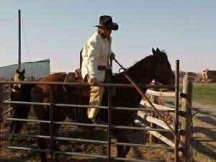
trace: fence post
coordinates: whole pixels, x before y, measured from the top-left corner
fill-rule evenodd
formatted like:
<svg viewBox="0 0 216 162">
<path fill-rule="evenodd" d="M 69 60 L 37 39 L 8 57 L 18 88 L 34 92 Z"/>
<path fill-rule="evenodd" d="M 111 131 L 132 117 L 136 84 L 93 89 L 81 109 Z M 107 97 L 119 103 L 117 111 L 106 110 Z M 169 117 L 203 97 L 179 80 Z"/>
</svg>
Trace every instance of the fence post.
<svg viewBox="0 0 216 162">
<path fill-rule="evenodd" d="M 108 94 L 108 143 L 107 148 L 108 146 L 108 151 L 107 158 L 108 162 L 111 162 L 112 161 L 111 150 L 111 135 L 112 121 L 112 112 L 111 114 L 112 109 L 111 104 L 112 106 L 111 99 L 110 89 L 109 87 L 107 88 Z"/>
<path fill-rule="evenodd" d="M 51 162 L 53 162 L 54 145 L 54 115 L 53 117 L 54 113 L 54 109 L 53 111 L 54 107 L 54 94 L 55 96 L 54 91 L 54 89 L 52 88 L 54 88 L 51 84 L 50 86 L 50 90 L 51 88 L 50 93 L 50 103 L 49 112 L 50 124 L 49 128 L 50 128 L 49 132 L 50 130 L 50 138 L 51 150 L 50 154 L 51 158 Z"/>
<path fill-rule="evenodd" d="M 4 110 L 3 109 L 3 86 L 4 85 L 0 84 L 0 115 L 1 115 Z M 0 118 L 1 118 L 2 117 L 0 117 Z"/>
<path fill-rule="evenodd" d="M 151 95 L 150 98 L 151 102 L 157 104 L 159 104 L 159 96 Z M 149 138 L 149 142 L 150 144 L 157 143 L 158 143 L 158 139 L 156 138 L 150 133 Z M 157 117 L 157 116 L 154 111 L 151 111 L 150 114 L 150 116 L 158 118 Z M 150 128 L 157 128 L 157 125 L 152 123 L 150 123 Z M 155 80 L 153 81 L 152 81 L 151 85 L 158 85 L 158 84 Z M 153 88 L 153 90 L 158 91 L 160 91 L 160 88 L 156 87 L 158 88 L 154 87 L 156 88 Z"/>
<path fill-rule="evenodd" d="M 3 136 L 2 135 L 2 126 L 3 128 L 2 124 L 3 125 L 2 121 L 3 123 L 3 114 L 2 116 L 3 108 L 3 91 L 2 84 L 0 84 L 0 139 L 1 141 Z"/>
<path fill-rule="evenodd" d="M 157 143 L 158 139 L 157 141 L 157 137 L 156 139 L 150 132 L 149 138 L 149 142 L 150 144 Z M 158 104 L 158 96 L 151 95 L 150 99 L 151 97 L 151 102 L 154 103 Z M 151 123 L 150 124 L 150 128 L 156 128 L 157 126 L 155 124 Z M 156 117 L 156 115 L 154 111 L 151 111 L 151 115 L 152 117 Z"/>
<path fill-rule="evenodd" d="M 183 154 L 185 158 L 185 162 L 189 162 L 191 161 L 190 152 L 190 148 L 191 130 L 192 117 L 191 110 L 192 98 L 193 82 L 191 77 L 185 76 L 183 79 L 183 93 L 186 94 L 186 97 L 182 98 L 182 111 L 186 112 L 183 118 L 181 129 L 184 130 L 184 135 L 180 137 L 185 145 L 183 152 Z"/>
<path fill-rule="evenodd" d="M 179 136 L 178 129 L 179 131 L 179 60 L 176 60 L 175 81 L 175 123 L 174 121 L 175 131 L 176 135 Z M 179 162 L 179 142 L 176 136 L 175 137 L 174 139 L 175 143 L 175 147 L 174 151 L 175 157 L 175 162 Z"/>
</svg>

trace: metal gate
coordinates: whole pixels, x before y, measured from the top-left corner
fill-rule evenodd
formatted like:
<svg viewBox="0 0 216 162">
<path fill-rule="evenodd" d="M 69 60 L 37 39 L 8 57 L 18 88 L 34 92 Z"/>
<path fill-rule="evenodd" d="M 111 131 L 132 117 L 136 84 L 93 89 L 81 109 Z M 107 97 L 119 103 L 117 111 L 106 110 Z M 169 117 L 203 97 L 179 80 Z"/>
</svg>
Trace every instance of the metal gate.
<svg viewBox="0 0 216 162">
<path fill-rule="evenodd" d="M 55 103 L 51 93 L 49 103 L 28 102 L 12 101 L 8 100 L 4 102 L 10 104 L 43 105 L 49 106 L 50 121 L 39 120 L 33 119 L 27 119 L 9 118 L 6 120 L 15 121 L 33 122 L 40 123 L 46 123 L 50 125 L 49 132 L 50 132 L 49 136 L 39 135 L 32 135 L 26 134 L 25 137 L 32 137 L 48 139 L 51 141 L 51 146 L 48 150 L 44 150 L 27 147 L 10 146 L 7 148 L 13 149 L 40 152 L 45 152 L 49 153 L 51 157 L 51 161 L 53 161 L 53 156 L 56 154 L 61 154 L 81 156 L 93 157 L 107 161 L 113 161 L 117 160 L 121 161 L 125 160 L 126 161 L 142 162 L 146 160 L 142 159 L 132 159 L 116 157 L 112 157 L 111 146 L 114 145 L 119 145 L 139 147 L 144 147 L 156 149 L 162 149 L 173 150 L 173 148 L 165 146 L 153 146 L 145 145 L 137 143 L 129 143 L 113 142 L 111 139 L 111 129 L 138 130 L 142 131 L 144 130 L 162 132 L 170 132 L 170 130 L 161 129 L 157 128 L 147 128 L 131 126 L 117 126 L 111 125 L 112 118 L 111 113 L 112 109 L 117 109 L 131 111 L 146 111 L 146 109 L 134 108 L 133 109 L 124 107 L 113 107 L 111 102 L 110 95 L 108 95 L 108 106 L 99 106 L 96 108 L 103 109 L 108 109 L 108 124 L 106 125 L 90 124 L 74 122 L 59 122 L 53 120 L 53 107 L 65 107 L 69 108 L 71 107 L 88 108 L 89 105 L 81 105 L 67 104 Z M 98 140 L 93 140 L 77 138 L 68 138 L 56 136 L 54 135 L 53 128 L 55 124 L 63 124 L 79 126 L 92 127 L 99 127 L 107 129 L 107 140 L 100 141 Z M 74 141 L 86 143 L 95 143 L 105 145 L 107 145 L 107 155 L 101 155 L 89 154 L 73 152 L 66 152 L 58 151 L 54 150 L 54 140 L 65 141 Z M 176 103 L 175 108 L 175 133 L 179 136 L 179 125 L 178 121 L 179 115 L 179 81 L 178 83 L 179 77 L 179 69 L 177 65 L 176 72 L 176 85 L 172 88 L 175 88 L 175 95 L 176 93 L 175 100 Z M 0 84 L 11 84 L 15 83 L 26 84 L 46 84 L 52 86 L 56 85 L 61 86 L 66 83 L 54 82 L 26 82 L 1 81 Z M 133 88 L 133 85 L 117 84 L 107 84 L 99 84 L 99 86 L 103 86 L 108 88 L 113 87 L 124 87 Z M 175 137 L 175 146 L 174 150 L 175 154 L 175 161 L 178 161 L 178 154 L 180 147 L 179 146 L 179 142 Z M 68 85 L 79 86 L 87 86 L 87 84 L 82 83 L 68 83 Z M 155 87 L 151 86 L 147 85 L 147 87 Z M 162 86 L 165 87 L 167 86 Z"/>
</svg>

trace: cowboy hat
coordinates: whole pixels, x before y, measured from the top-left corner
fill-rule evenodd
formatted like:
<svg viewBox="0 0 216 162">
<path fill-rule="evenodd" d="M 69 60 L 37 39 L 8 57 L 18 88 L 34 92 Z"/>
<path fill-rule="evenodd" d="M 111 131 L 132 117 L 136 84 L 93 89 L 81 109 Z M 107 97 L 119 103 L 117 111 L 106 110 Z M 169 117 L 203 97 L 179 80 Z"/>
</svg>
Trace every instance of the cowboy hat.
<svg viewBox="0 0 216 162">
<path fill-rule="evenodd" d="M 100 16 L 99 20 L 99 24 L 94 27 L 98 27 L 107 28 L 113 30 L 118 30 L 119 27 L 118 24 L 112 21 L 112 17 L 107 15 L 102 15 L 104 16 Z"/>
</svg>

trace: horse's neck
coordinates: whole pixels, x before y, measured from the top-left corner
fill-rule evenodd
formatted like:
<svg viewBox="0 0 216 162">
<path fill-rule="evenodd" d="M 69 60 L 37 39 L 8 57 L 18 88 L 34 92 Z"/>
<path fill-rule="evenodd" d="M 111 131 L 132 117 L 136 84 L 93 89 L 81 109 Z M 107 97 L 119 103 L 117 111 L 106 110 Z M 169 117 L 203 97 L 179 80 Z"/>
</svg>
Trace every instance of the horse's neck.
<svg viewBox="0 0 216 162">
<path fill-rule="evenodd" d="M 152 62 L 153 62 L 153 58 L 152 57 L 148 57 L 144 59 L 137 63 L 133 66 L 131 67 L 127 70 L 127 74 L 135 83 L 148 84 L 154 79 L 154 73 L 153 68 L 154 70 L 153 66 L 154 66 Z M 124 80 L 123 82 L 125 82 Z"/>
<path fill-rule="evenodd" d="M 131 80 L 137 84 L 148 84 L 152 81 L 154 74 L 153 67 L 152 63 L 150 59 L 146 60 L 140 60 L 143 62 L 139 62 L 127 70 L 127 74 L 131 79 Z M 113 102 L 114 102 L 114 105 L 121 106 L 129 106 L 131 107 L 138 106 L 142 98 L 140 94 L 139 94 L 137 90 L 130 88 L 118 88 L 117 87 L 116 92 Z M 129 80 L 124 76 L 124 73 L 121 73 L 114 76 L 114 83 L 119 83 L 130 84 Z M 146 88 L 142 88 L 142 90 L 144 93 L 146 92 Z M 145 67 L 145 63 L 146 65 L 148 62 L 148 66 Z M 145 71 L 142 70 L 145 69 Z"/>
</svg>

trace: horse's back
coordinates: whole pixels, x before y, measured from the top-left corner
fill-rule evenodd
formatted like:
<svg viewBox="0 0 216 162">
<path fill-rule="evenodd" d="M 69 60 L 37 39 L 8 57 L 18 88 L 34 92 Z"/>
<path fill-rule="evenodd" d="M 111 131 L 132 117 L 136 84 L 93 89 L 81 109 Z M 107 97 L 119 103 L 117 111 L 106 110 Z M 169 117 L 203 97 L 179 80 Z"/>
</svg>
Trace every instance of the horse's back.
<svg viewBox="0 0 216 162">
<path fill-rule="evenodd" d="M 39 82 L 60 82 L 64 81 L 65 78 L 67 74 L 65 73 L 54 73 L 52 74 L 51 74 L 40 79 Z"/>
<path fill-rule="evenodd" d="M 39 78 L 41 79 L 37 81 L 40 83 L 41 82 L 64 82 L 64 80 L 67 74 L 65 73 L 55 73 L 51 74 L 42 78 Z M 46 92 L 51 90 L 50 89 L 51 85 L 45 84 L 39 84 L 35 86 L 34 89 L 38 89 L 39 87 L 42 91 Z"/>
</svg>

